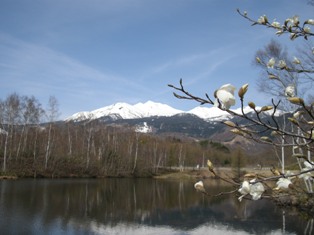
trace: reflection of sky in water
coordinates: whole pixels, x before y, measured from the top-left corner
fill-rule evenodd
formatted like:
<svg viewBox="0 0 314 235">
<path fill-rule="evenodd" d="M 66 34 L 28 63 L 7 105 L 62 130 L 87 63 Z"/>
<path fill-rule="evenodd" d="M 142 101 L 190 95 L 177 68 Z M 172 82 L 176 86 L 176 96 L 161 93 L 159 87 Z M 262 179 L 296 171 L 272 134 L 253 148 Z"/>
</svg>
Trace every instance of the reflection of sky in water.
<svg viewBox="0 0 314 235">
<path fill-rule="evenodd" d="M 105 180 L 21 180 L 13 182 L 0 182 L 0 228 L 1 234 L 68 234 L 72 235 L 89 234 L 106 234 L 110 235 L 119 234 L 143 235 L 150 234 L 174 235 L 231 234 L 282 234 L 283 222 L 282 210 L 274 207 L 269 201 L 261 200 L 256 202 L 246 201 L 239 203 L 236 196 L 228 198 L 209 198 L 195 191 L 193 187 L 194 182 L 160 181 L 149 179 L 107 179 Z M 287 215 L 285 217 L 286 234 L 298 234 L 303 233 L 307 223 L 296 216 Z M 222 190 L 221 185 L 208 186 L 213 193 Z"/>
</svg>

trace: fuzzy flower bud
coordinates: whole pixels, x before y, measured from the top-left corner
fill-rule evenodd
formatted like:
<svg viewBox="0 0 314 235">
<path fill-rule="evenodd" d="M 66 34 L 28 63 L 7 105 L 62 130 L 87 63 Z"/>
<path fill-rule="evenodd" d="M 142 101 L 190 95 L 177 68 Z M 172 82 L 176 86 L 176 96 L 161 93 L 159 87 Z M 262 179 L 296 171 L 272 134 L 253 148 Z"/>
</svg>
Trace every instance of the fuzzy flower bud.
<svg viewBox="0 0 314 235">
<path fill-rule="evenodd" d="M 268 61 L 267 66 L 269 68 L 274 68 L 275 63 L 275 61 L 276 63 L 275 58 L 272 58 Z"/>
<path fill-rule="evenodd" d="M 228 120 L 223 122 L 225 123 L 224 124 L 230 127 L 234 127 L 237 125 L 233 122 Z"/>
<path fill-rule="evenodd" d="M 238 95 L 242 100 L 244 96 L 248 89 L 248 85 L 250 84 L 246 84 L 244 85 L 240 88 L 238 92 Z"/>
<path fill-rule="evenodd" d="M 293 62 L 295 64 L 301 64 L 301 61 L 296 57 L 294 57 Z"/>
<path fill-rule="evenodd" d="M 299 126 L 299 124 L 297 120 L 291 117 L 288 117 L 288 120 L 294 124 L 298 126 Z"/>
<path fill-rule="evenodd" d="M 248 105 L 249 107 L 255 110 L 256 106 L 254 102 L 249 102 Z"/>
<path fill-rule="evenodd" d="M 272 110 L 273 108 L 273 106 L 263 106 L 260 111 L 262 112 Z"/>
<path fill-rule="evenodd" d="M 260 64 L 261 64 L 261 59 L 258 57 L 256 57 L 256 62 Z"/>
<path fill-rule="evenodd" d="M 265 136 L 263 136 L 259 139 L 264 142 L 268 142 L 271 143 L 272 141 L 269 137 Z"/>
<path fill-rule="evenodd" d="M 302 98 L 296 97 L 289 97 L 287 98 L 291 103 L 299 105 L 304 105 L 304 100 Z"/>
<path fill-rule="evenodd" d="M 231 132 L 238 135 L 242 135 L 243 137 L 244 133 L 238 129 L 234 128 L 235 129 L 231 129 L 230 132 Z"/>
<path fill-rule="evenodd" d="M 212 163 L 208 158 L 207 163 L 207 164 L 209 171 L 213 172 L 213 170 L 214 168 Z"/>
</svg>

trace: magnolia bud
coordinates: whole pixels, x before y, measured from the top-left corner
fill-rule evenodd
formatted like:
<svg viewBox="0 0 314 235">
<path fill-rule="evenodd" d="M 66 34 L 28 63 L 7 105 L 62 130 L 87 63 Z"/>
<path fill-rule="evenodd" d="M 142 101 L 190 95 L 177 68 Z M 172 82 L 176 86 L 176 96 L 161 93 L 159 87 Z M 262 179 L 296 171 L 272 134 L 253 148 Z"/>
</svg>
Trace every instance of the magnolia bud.
<svg viewBox="0 0 314 235">
<path fill-rule="evenodd" d="M 272 110 L 273 108 L 273 106 L 263 106 L 260 111 L 262 112 Z"/>
<path fill-rule="evenodd" d="M 243 85 L 241 88 L 240 88 L 238 92 L 238 95 L 242 100 L 244 96 L 248 89 L 248 84 Z"/>
<path fill-rule="evenodd" d="M 305 21 L 304 24 L 307 24 L 314 25 L 314 19 L 309 19 Z"/>
<path fill-rule="evenodd" d="M 271 136 L 276 136 L 280 134 L 278 131 L 272 131 L 271 134 Z"/>
<path fill-rule="evenodd" d="M 279 80 L 278 76 L 277 76 L 273 74 L 269 73 L 268 76 L 269 79 L 275 80 Z"/>
<path fill-rule="evenodd" d="M 254 102 L 249 102 L 248 105 L 249 107 L 255 110 L 256 106 Z"/>
<path fill-rule="evenodd" d="M 263 136 L 259 139 L 262 141 L 266 142 L 270 142 L 271 144 L 272 141 L 269 137 L 265 136 Z"/>
<path fill-rule="evenodd" d="M 304 100 L 302 98 L 296 97 L 289 97 L 287 98 L 291 103 L 299 105 L 304 105 Z"/>
<path fill-rule="evenodd" d="M 301 64 L 301 61 L 296 57 L 295 58 L 294 56 L 293 63 L 297 64 Z"/>
<path fill-rule="evenodd" d="M 237 125 L 233 122 L 228 120 L 223 123 L 230 127 L 234 127 Z"/>
<path fill-rule="evenodd" d="M 207 164 L 209 171 L 213 171 L 213 164 L 212 163 L 208 158 L 207 163 Z"/>
<path fill-rule="evenodd" d="M 288 116 L 288 120 L 292 122 L 293 124 L 298 125 L 299 125 L 298 121 L 296 119 L 289 117 Z"/>
<path fill-rule="evenodd" d="M 261 61 L 259 57 L 256 57 L 256 62 L 260 64 L 261 64 Z"/>
<path fill-rule="evenodd" d="M 243 132 L 238 129 L 234 128 L 235 129 L 231 129 L 230 131 L 235 134 L 243 136 L 244 134 L 244 132 Z"/>
</svg>

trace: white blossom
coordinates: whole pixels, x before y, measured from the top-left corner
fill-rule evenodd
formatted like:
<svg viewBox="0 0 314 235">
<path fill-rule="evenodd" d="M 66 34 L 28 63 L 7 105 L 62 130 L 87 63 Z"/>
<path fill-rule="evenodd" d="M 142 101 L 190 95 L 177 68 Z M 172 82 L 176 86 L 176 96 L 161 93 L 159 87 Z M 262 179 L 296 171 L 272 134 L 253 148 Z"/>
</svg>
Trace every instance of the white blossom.
<svg viewBox="0 0 314 235">
<path fill-rule="evenodd" d="M 295 97 L 295 86 L 292 84 L 288 85 L 285 89 L 285 96 L 290 97 Z"/>
<path fill-rule="evenodd" d="M 314 19 L 308 19 L 305 23 L 307 24 L 314 25 Z"/>
<path fill-rule="evenodd" d="M 305 162 L 303 163 L 305 167 L 301 169 L 301 172 L 302 174 L 298 176 L 300 177 L 298 178 L 302 178 L 306 180 L 312 179 L 313 176 L 314 178 L 313 171 L 311 171 L 306 173 L 302 173 L 302 171 L 303 172 L 308 171 L 313 169 L 313 165 L 307 161 L 303 161 Z"/>
<path fill-rule="evenodd" d="M 291 18 L 288 18 L 286 21 L 290 22 L 293 26 L 298 26 L 299 22 L 299 16 L 296 15 Z"/>
<path fill-rule="evenodd" d="M 277 187 L 275 188 L 276 190 L 283 189 L 288 189 L 290 184 L 292 184 L 291 180 L 287 178 L 280 178 L 276 183 Z"/>
<path fill-rule="evenodd" d="M 255 179 L 252 180 L 250 182 L 254 184 L 252 184 L 250 190 L 250 195 L 251 195 L 253 200 L 258 200 L 262 197 L 261 196 L 265 190 L 265 189 L 262 183 L 260 182 L 254 183 L 255 182 Z"/>
<path fill-rule="evenodd" d="M 272 58 L 268 61 L 267 66 L 269 68 L 274 68 L 275 62 L 276 64 L 275 58 Z"/>
<path fill-rule="evenodd" d="M 241 187 L 238 191 L 240 194 L 243 194 L 237 199 L 241 202 L 244 196 L 245 196 L 250 193 L 250 186 L 249 182 L 245 180 L 244 182 L 243 180 Z"/>
<path fill-rule="evenodd" d="M 280 28 L 281 26 L 279 22 L 275 21 L 274 22 L 273 21 L 271 25 L 276 28 Z"/>
<path fill-rule="evenodd" d="M 286 66 L 286 62 L 283 60 L 279 60 L 278 65 L 279 68 L 284 69 Z"/>
<path fill-rule="evenodd" d="M 235 101 L 234 92 L 236 88 L 232 85 L 230 84 L 226 84 L 222 86 L 217 90 L 215 92 L 215 96 L 216 100 L 215 101 L 214 106 L 219 107 L 219 103 L 221 107 L 223 109 L 224 109 L 228 110 L 231 106 L 235 105 Z"/>
<path fill-rule="evenodd" d="M 306 27 L 308 26 L 304 27 L 304 29 L 303 29 L 305 33 L 311 33 L 311 31 L 310 27 Z"/>
<path fill-rule="evenodd" d="M 237 199 L 241 202 L 243 198 L 244 197 L 249 194 L 251 195 L 253 201 L 254 200 L 258 200 L 262 197 L 261 196 L 265 190 L 265 189 L 262 183 L 260 182 L 255 183 L 256 181 L 256 179 L 254 179 L 250 181 L 250 182 L 246 180 L 242 182 L 240 189 L 237 191 L 241 194 L 243 194 Z"/>
<path fill-rule="evenodd" d="M 204 186 L 203 181 L 198 181 L 198 182 L 194 184 L 194 188 L 198 191 L 202 192 L 206 192 Z"/>
<path fill-rule="evenodd" d="M 262 15 L 264 16 L 260 16 L 257 21 L 259 24 L 266 24 L 268 21 L 266 15 Z"/>
</svg>

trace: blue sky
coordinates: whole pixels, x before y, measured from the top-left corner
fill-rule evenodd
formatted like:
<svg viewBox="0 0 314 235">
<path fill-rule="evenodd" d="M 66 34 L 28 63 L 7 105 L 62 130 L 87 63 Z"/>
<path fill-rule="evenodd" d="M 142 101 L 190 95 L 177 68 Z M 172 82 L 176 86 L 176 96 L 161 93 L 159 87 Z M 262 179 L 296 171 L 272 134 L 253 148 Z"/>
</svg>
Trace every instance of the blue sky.
<svg viewBox="0 0 314 235">
<path fill-rule="evenodd" d="M 254 101 L 259 105 L 270 102 L 270 98 L 256 92 L 255 84 L 260 72 L 252 64 L 255 52 L 276 37 L 273 31 L 257 26 L 251 28 L 250 23 L 237 14 L 236 9 L 246 10 L 253 19 L 266 14 L 270 21 L 276 20 L 280 22 L 296 14 L 303 18 L 313 18 L 314 7 L 307 5 L 305 0 L 296 1 L 270 0 L 257 1 L 251 0 L 90 0 L 0 0 L 0 99 L 5 99 L 9 94 L 16 92 L 21 95 L 35 96 L 45 107 L 51 94 L 59 101 L 60 118 L 64 118 L 80 111 L 89 111 L 118 102 L 125 102 L 133 104 L 150 100 L 166 104 L 181 110 L 189 110 L 198 105 L 194 102 L 175 99 L 167 84 L 178 84 L 181 77 L 187 89 L 198 95 L 208 94 L 212 95 L 215 89 L 226 83 L 231 83 L 238 88 L 245 83 L 250 83 L 247 101 Z M 289 47 L 295 47 L 299 42 L 290 42 L 283 35 L 279 39 Z"/>
</svg>

